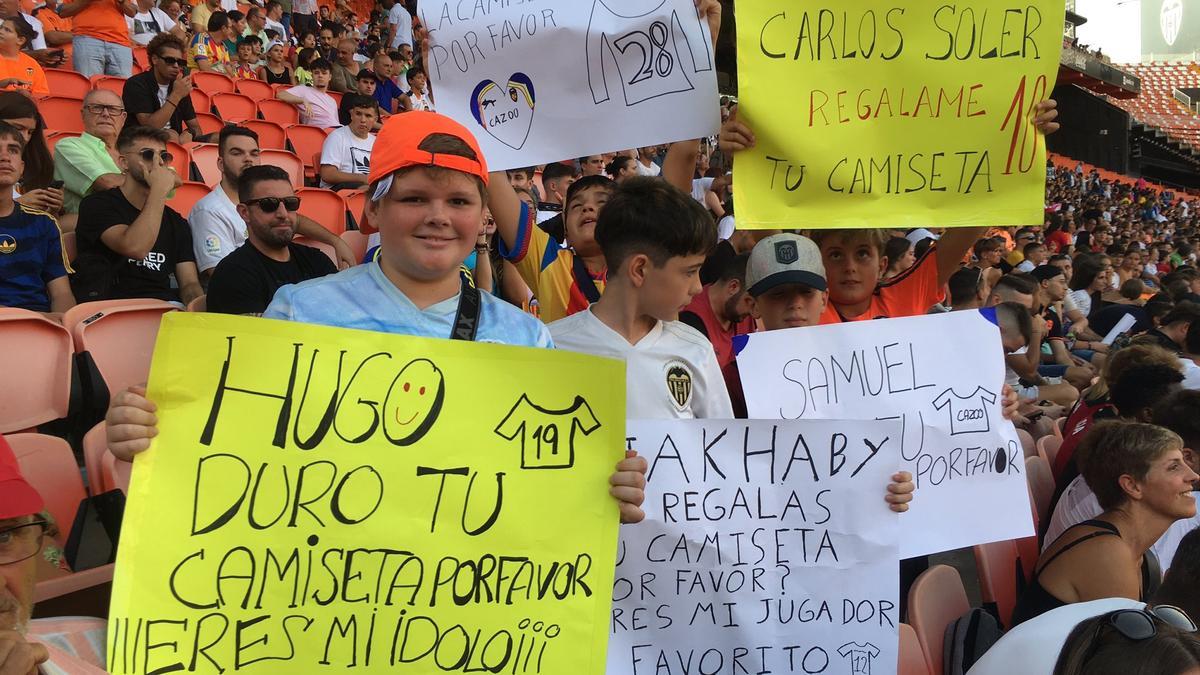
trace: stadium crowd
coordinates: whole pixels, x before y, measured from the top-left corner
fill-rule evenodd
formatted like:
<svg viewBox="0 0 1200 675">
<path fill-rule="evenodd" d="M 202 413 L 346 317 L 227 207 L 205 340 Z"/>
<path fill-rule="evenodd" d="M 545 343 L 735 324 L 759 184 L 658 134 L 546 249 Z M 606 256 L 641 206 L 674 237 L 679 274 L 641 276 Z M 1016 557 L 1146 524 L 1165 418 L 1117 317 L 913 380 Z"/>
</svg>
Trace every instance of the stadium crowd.
<svg viewBox="0 0 1200 675">
<path fill-rule="evenodd" d="M 995 307 L 1007 369 L 1004 414 L 1033 439 L 1060 437 L 1061 445 L 1047 463 L 1056 485 L 1039 532 L 1041 552 L 1012 615 L 1013 628 L 970 672 L 1127 673 L 1135 663 L 1160 673 L 1200 673 L 1200 639 L 1190 618 L 1200 612 L 1200 544 L 1195 497 L 1200 468 L 1200 198 L 1138 181 L 1115 182 L 1070 162 L 1047 163 L 1045 222 L 1023 227 L 772 231 L 739 229 L 732 196 L 733 157 L 756 141 L 731 100 L 723 99 L 720 136 L 563 160 L 540 167 L 491 172 L 470 130 L 438 113 L 423 64 L 427 38 L 404 2 L 271 0 L 264 5 L 205 0 L 188 9 L 177 0 L 80 0 L 29 7 L 16 0 L 0 1 L 0 306 L 59 318 L 78 303 L 151 298 L 184 308 L 443 338 L 471 318 L 473 340 L 568 350 L 625 359 L 630 416 L 670 418 L 746 416 L 733 336 L 757 331 Z M 103 640 L 79 639 L 68 619 L 30 620 L 39 565 L 56 525 L 0 436 L 0 674 L 103 672 Z M 357 251 L 327 223 L 301 215 L 302 197 L 287 170 L 261 161 L 260 135 L 243 123 L 206 131 L 193 104 L 194 72 L 211 72 L 273 85 L 273 97 L 297 109 L 301 123 L 328 131 L 309 180 L 328 191 L 365 194 L 364 213 L 352 215 L 367 244 Z M 81 99 L 82 133 L 50 144 L 40 99 L 49 92 L 45 69 L 67 67 L 86 76 L 126 77 L 120 92 L 94 87 Z M 123 462 L 148 449 L 156 430 L 155 405 L 138 386 L 115 395 L 106 415 L 108 450 Z M 219 181 L 184 213 L 172 207 L 184 180 L 173 168 L 172 145 L 215 143 Z M 640 521 L 646 461 L 631 451 L 610 477 L 623 522 Z M 683 405 L 671 397 L 660 379 L 667 360 L 684 364 L 693 384 Z M 895 511 L 904 511 L 915 486 L 902 472 L 880 490 Z M 1035 123 L 1043 134 L 1058 128 L 1053 101 L 1038 106 Z M 696 1 L 715 36 L 722 17 L 717 0 Z M 147 67 L 134 73 L 134 49 L 146 49 Z"/>
</svg>

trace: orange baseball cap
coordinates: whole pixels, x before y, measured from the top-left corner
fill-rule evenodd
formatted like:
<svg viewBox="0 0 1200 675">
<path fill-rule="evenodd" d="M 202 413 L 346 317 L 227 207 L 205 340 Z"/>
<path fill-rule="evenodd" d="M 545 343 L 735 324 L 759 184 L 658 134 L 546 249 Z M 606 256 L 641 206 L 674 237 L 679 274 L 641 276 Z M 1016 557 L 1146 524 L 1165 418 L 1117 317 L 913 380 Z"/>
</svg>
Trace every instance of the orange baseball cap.
<svg viewBox="0 0 1200 675">
<path fill-rule="evenodd" d="M 393 115 L 387 120 L 378 134 L 372 150 L 371 165 L 368 181 L 373 185 L 402 169 L 417 166 L 435 166 L 458 171 L 477 177 L 486 185 L 489 179 L 487 166 L 482 152 L 475 138 L 467 128 L 447 116 L 428 111 L 414 111 Z M 419 145 L 432 134 L 446 134 L 462 140 L 478 157 L 478 161 L 456 155 L 433 153 L 419 149 Z M 367 222 L 360 224 L 360 230 L 369 235 L 379 230 Z"/>
</svg>

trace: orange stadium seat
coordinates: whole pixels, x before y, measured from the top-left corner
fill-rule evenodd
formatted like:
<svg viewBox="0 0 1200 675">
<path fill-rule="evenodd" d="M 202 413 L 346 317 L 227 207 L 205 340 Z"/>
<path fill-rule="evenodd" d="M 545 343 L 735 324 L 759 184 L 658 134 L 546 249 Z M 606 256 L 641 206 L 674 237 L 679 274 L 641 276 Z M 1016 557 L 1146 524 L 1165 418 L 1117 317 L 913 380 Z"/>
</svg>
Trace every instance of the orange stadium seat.
<svg viewBox="0 0 1200 675">
<path fill-rule="evenodd" d="M 204 111 L 197 109 L 196 116 L 199 125 L 203 134 L 219 133 L 225 125 L 223 121 L 218 117 L 210 112 L 208 112 L 209 108 L 205 106 Z"/>
<path fill-rule="evenodd" d="M 236 92 L 245 95 L 256 101 L 269 99 L 273 99 L 275 95 L 275 91 L 270 84 L 258 80 L 242 79 L 238 79 L 235 84 Z"/>
<path fill-rule="evenodd" d="M 133 49 L 133 60 L 135 65 L 139 66 L 144 70 L 148 69 L 150 65 L 148 52 L 146 46 L 135 46 Z"/>
<path fill-rule="evenodd" d="M 186 219 L 197 202 L 211 192 L 212 188 L 204 183 L 187 181 L 178 187 L 174 196 L 167 200 L 167 204 Z"/>
<path fill-rule="evenodd" d="M 240 94 L 223 92 L 213 94 L 209 99 L 214 112 L 223 120 L 227 122 L 238 122 L 255 118 L 258 110 L 253 99 Z"/>
<path fill-rule="evenodd" d="M 946 565 L 935 565 L 918 576 L 909 591 L 908 619 L 918 639 L 932 675 L 943 675 L 943 650 L 946 626 L 967 612 L 970 607 L 962 581 L 957 570 Z"/>
<path fill-rule="evenodd" d="M 102 473 L 102 461 L 103 455 L 107 450 L 107 443 L 105 422 L 98 422 L 83 436 L 82 443 L 85 477 L 88 491 L 92 494 L 98 494 L 103 492 Z"/>
<path fill-rule="evenodd" d="M 300 214 L 310 218 L 334 234 L 340 235 L 345 231 L 346 215 L 346 206 L 345 201 L 341 195 L 334 191 L 322 188 L 306 188 L 297 189 L 297 195 L 301 197 Z"/>
<path fill-rule="evenodd" d="M 329 130 L 317 126 L 294 124 L 284 128 L 290 148 L 300 157 L 304 164 L 306 177 L 314 181 L 316 180 L 318 168 L 316 164 Z"/>
<path fill-rule="evenodd" d="M 354 255 L 356 261 L 362 261 L 366 254 L 368 247 L 368 236 L 356 230 L 350 230 L 348 229 L 340 235 L 341 239 L 349 246 Z"/>
<path fill-rule="evenodd" d="M 57 132 L 74 132 L 78 134 L 83 133 L 84 129 L 81 111 L 82 99 L 62 96 L 50 96 L 37 101 L 37 107 L 45 122 L 46 129 Z"/>
<path fill-rule="evenodd" d="M 108 90 L 122 96 L 126 78 L 114 76 L 98 76 L 93 79 L 92 84 L 94 88 Z"/>
<path fill-rule="evenodd" d="M 1045 459 L 1050 466 L 1053 466 L 1058 451 L 1062 443 L 1062 439 L 1053 435 L 1048 435 L 1038 439 L 1037 443 L 1038 455 Z"/>
<path fill-rule="evenodd" d="M 268 149 L 264 148 L 261 152 L 261 163 L 279 166 L 288 172 L 294 186 L 298 189 L 304 187 L 304 167 L 299 157 L 291 152 L 284 150 Z"/>
<path fill-rule="evenodd" d="M 86 357 L 80 362 L 89 379 L 87 393 L 94 401 L 113 394 L 132 385 L 144 383 L 148 378 L 151 357 L 162 314 L 177 310 L 176 306 L 160 300 L 144 299 L 84 302 L 70 310 L 63 316 L 63 325 L 71 331 L 77 353 Z"/>
<path fill-rule="evenodd" d="M 190 174 L 190 151 L 186 146 L 174 141 L 167 142 L 167 151 L 173 156 L 171 166 L 176 172 L 182 180 L 187 180 Z"/>
<path fill-rule="evenodd" d="M 1012 615 L 1016 604 L 1018 589 L 1023 580 L 1023 575 L 1016 543 L 1012 539 L 973 546 L 979 576 L 982 598 L 985 603 L 994 603 L 1002 626 L 1009 629 L 1012 625 Z"/>
<path fill-rule="evenodd" d="M 1036 504 L 1038 522 L 1046 522 L 1050 515 L 1050 508 L 1055 486 L 1050 467 L 1046 460 L 1037 455 L 1025 459 L 1026 476 Z"/>
<path fill-rule="evenodd" d="M 221 175 L 217 165 L 218 153 L 218 145 L 214 143 L 194 143 L 191 147 L 191 157 L 193 169 L 193 177 L 211 188 L 220 182 Z"/>
<path fill-rule="evenodd" d="M 190 96 L 192 101 L 194 110 L 198 113 L 202 112 L 212 114 L 211 107 L 211 99 L 209 94 L 198 89 L 193 89 Z"/>
<path fill-rule="evenodd" d="M 345 199 L 350 220 L 347 227 L 355 229 L 361 229 L 360 223 L 365 219 L 364 210 L 366 203 L 366 193 L 361 190 L 341 190 L 340 193 Z"/>
<path fill-rule="evenodd" d="M 902 622 L 899 627 L 899 662 L 898 675 L 930 675 L 930 670 L 920 643 L 912 627 Z"/>
<path fill-rule="evenodd" d="M 234 93 L 236 90 L 235 81 L 228 76 L 221 73 L 210 71 L 196 71 L 192 73 L 193 77 L 193 81 L 196 88 L 205 92 L 211 96 L 218 93 Z"/>
<path fill-rule="evenodd" d="M 186 311 L 191 312 L 207 312 L 206 295 L 201 295 L 188 303 Z"/>
<path fill-rule="evenodd" d="M 286 126 L 300 123 L 298 108 L 286 102 L 275 99 L 259 100 L 257 107 L 258 116 L 262 119 L 274 122 L 282 126 Z"/>
<path fill-rule="evenodd" d="M 61 325 L 36 312 L 13 308 L 0 308 L 0 328 L 7 357 L 4 372 L 4 385 L 0 387 L 0 433 L 9 433 L 32 429 L 41 424 L 68 417 L 74 383 L 71 334 Z"/>
<path fill-rule="evenodd" d="M 258 136 L 260 148 L 287 150 L 287 139 L 285 129 L 274 122 L 256 119 L 247 119 L 240 124 L 254 131 Z"/>
<path fill-rule="evenodd" d="M 82 99 L 92 88 L 92 84 L 88 77 L 74 71 L 55 68 L 46 68 L 44 70 L 49 88 L 53 96 L 61 96 Z"/>
<path fill-rule="evenodd" d="M 71 131 L 69 132 L 50 132 L 46 134 L 45 138 L 49 152 L 53 155 L 55 145 L 61 140 L 65 138 L 72 138 L 80 136 L 82 132 L 80 131 Z"/>
</svg>

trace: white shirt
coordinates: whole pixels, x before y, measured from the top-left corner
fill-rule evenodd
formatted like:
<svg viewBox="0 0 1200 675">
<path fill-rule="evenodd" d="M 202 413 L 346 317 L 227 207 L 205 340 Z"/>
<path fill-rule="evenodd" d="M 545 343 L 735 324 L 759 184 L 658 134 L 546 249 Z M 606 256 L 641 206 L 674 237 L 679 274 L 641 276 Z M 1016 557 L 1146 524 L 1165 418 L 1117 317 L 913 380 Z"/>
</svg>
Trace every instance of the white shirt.
<svg viewBox="0 0 1200 675">
<path fill-rule="evenodd" d="M 247 238 L 245 222 L 238 213 L 236 207 L 219 183 L 210 193 L 195 204 L 187 217 L 191 228 L 194 252 L 198 270 L 202 272 L 215 267 L 221 260 L 243 244 Z"/>
<path fill-rule="evenodd" d="M 536 213 L 536 222 L 541 223 L 563 214 L 561 210 L 539 210 Z"/>
<path fill-rule="evenodd" d="M 157 7 L 153 7 L 149 11 L 136 13 L 133 17 L 126 16 L 126 23 L 132 41 L 138 45 L 146 45 L 157 35 L 162 32 L 167 32 L 173 29 L 176 24 L 167 14 Z M 154 28 L 156 23 L 158 28 Z"/>
<path fill-rule="evenodd" d="M 339 171 L 352 174 L 368 175 L 370 171 L 370 157 L 376 136 L 370 133 L 366 139 L 361 139 L 354 135 L 348 125 L 334 130 L 326 139 L 323 146 L 319 164 L 335 166 Z M 321 187 L 326 188 L 332 187 L 327 181 L 321 180 Z"/>
<path fill-rule="evenodd" d="M 287 38 L 287 32 L 283 24 L 266 17 L 264 27 L 264 31 L 269 29 L 277 32 L 281 40 Z M 264 45 L 265 50 L 268 45 Z"/>
<path fill-rule="evenodd" d="M 389 24 L 395 26 L 395 36 L 390 46 L 392 49 L 396 49 L 402 44 L 414 45 L 412 26 L 412 16 L 402 4 L 397 2 L 389 12 L 388 19 Z"/>
<path fill-rule="evenodd" d="M 705 178 L 695 179 L 692 182 L 692 186 L 691 197 L 703 205 L 705 203 L 705 198 L 706 194 L 711 188 L 714 178 L 704 177 Z"/>
<path fill-rule="evenodd" d="M 726 215 L 717 224 L 719 240 L 727 240 L 731 238 L 736 229 L 735 218 L 731 215 Z"/>
<path fill-rule="evenodd" d="M 1016 270 L 1020 272 L 1027 273 L 1032 272 L 1035 268 L 1034 264 L 1027 259 L 1024 260 L 1016 266 Z"/>
<path fill-rule="evenodd" d="M 47 45 L 45 40 L 43 23 L 40 20 L 33 16 L 24 12 L 19 13 L 27 22 L 36 33 L 35 37 L 30 44 L 29 48 L 35 50 L 46 49 Z"/>
<path fill-rule="evenodd" d="M 1092 305 L 1092 298 L 1086 289 L 1071 290 L 1068 295 L 1074 302 L 1076 306 L 1082 313 L 1084 317 L 1089 317 Z"/>
<path fill-rule="evenodd" d="M 1200 390 L 1200 366 L 1190 359 L 1185 357 L 1179 357 L 1183 370 L 1184 379 L 1181 385 L 1187 389 Z"/>
<path fill-rule="evenodd" d="M 1123 598 L 1108 598 L 1088 602 L 1068 604 L 1035 617 L 1015 627 L 1007 633 L 982 656 L 969 671 L 967 675 L 1000 675 L 1027 674 L 1049 675 L 1053 670 L 1069 634 L 1082 621 L 1119 609 L 1144 607 L 1145 603 Z"/>
<path fill-rule="evenodd" d="M 548 327 L 557 348 L 623 360 L 627 363 L 627 408 L 629 417 L 650 419 L 733 418 L 733 412 L 724 379 L 711 344 L 701 333 L 681 322 L 657 322 L 654 328 L 635 345 L 603 323 L 590 311 L 582 311 L 552 323 Z"/>
<path fill-rule="evenodd" d="M 639 176 L 652 177 L 658 177 L 661 173 L 661 168 L 652 161 L 648 167 L 641 163 L 640 159 L 635 161 L 636 171 Z"/>
</svg>

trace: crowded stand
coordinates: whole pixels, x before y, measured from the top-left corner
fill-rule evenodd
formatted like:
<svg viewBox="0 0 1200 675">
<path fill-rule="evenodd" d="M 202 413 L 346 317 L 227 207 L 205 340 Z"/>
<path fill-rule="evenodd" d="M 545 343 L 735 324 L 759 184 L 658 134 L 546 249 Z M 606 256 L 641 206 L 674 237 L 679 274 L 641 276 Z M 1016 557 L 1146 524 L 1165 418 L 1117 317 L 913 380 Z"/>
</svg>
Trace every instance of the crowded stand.
<svg viewBox="0 0 1200 675">
<path fill-rule="evenodd" d="M 747 419 L 739 335 L 871 320 L 884 333 L 890 319 L 982 311 L 998 325 L 1005 376 L 998 405 L 1017 431 L 1030 508 L 1035 535 L 976 545 L 947 565 L 925 556 L 901 561 L 900 673 L 1200 673 L 1200 521 L 1194 495 L 1200 481 L 1200 190 L 1109 170 L 1057 152 L 1047 158 L 1043 222 L 991 228 L 739 229 L 732 195 L 737 156 L 756 146 L 755 133 L 730 95 L 712 101 L 722 120 L 717 135 L 492 172 L 468 122 L 439 114 L 430 61 L 430 36 L 412 0 L 199 0 L 92 0 L 39 4 L 0 0 L 0 171 L 0 340 L 9 366 L 0 397 L 0 674 L 105 673 L 110 560 L 73 569 L 61 551 L 78 546 L 81 503 L 128 488 L 135 455 L 159 451 L 157 406 L 145 389 L 161 318 L 175 312 L 239 315 L 429 338 L 460 337 L 463 304 L 476 303 L 468 340 L 604 356 L 626 362 L 626 403 L 630 419 Z M 609 477 L 622 522 L 641 527 L 649 461 L 631 451 Z M 1200 122 L 1195 111 L 1165 103 L 1157 82 L 1122 107 L 1190 142 Z M 877 491 L 895 513 L 922 497 L 911 473 L 900 471 Z M 1046 138 L 1078 121 L 1044 100 L 1029 115 Z M 695 0 L 714 44 L 732 10 L 719 0 Z M 661 391 L 665 364 L 688 370 L 686 404 Z M 1168 84 L 1200 72 L 1194 63 L 1167 68 Z M 963 621 L 986 624 L 960 646 Z M 1112 62 L 1071 40 L 1067 47 Z"/>
</svg>

